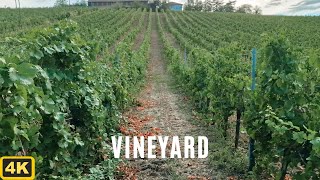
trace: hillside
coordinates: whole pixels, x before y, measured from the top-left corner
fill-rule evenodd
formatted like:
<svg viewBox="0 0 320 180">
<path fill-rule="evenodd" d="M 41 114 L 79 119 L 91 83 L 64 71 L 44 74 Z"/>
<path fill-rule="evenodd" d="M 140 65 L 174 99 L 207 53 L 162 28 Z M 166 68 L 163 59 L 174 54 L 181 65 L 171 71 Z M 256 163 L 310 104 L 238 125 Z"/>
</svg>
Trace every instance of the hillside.
<svg viewBox="0 0 320 180">
<path fill-rule="evenodd" d="M 267 16 L 229 13 L 179 12 L 164 11 L 154 12 L 144 9 L 61 8 L 40 9 L 0 9 L 0 156 L 18 155 L 36 158 L 36 179 L 244 179 L 319 179 L 320 166 L 320 17 Z M 169 140 L 167 149 L 162 152 L 159 146 L 153 151 L 157 158 L 114 158 L 112 136 L 144 137 L 146 142 L 149 137 L 178 136 L 181 143 L 186 135 L 196 138 L 202 136 L 208 137 L 209 151 L 206 158 L 162 158 L 172 152 L 173 140 Z M 134 144 L 130 143 L 128 150 L 132 150 Z M 195 139 L 194 146 L 201 144 Z M 196 154 L 203 150 L 195 149 Z"/>
</svg>

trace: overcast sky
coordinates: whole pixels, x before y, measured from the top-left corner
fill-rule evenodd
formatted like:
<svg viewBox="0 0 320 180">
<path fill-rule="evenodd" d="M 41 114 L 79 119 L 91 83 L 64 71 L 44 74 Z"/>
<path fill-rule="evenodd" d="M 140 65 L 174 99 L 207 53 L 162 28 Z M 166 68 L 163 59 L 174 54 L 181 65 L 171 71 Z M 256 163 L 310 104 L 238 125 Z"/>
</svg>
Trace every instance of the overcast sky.
<svg viewBox="0 0 320 180">
<path fill-rule="evenodd" d="M 235 5 L 239 6 L 242 4 L 251 4 L 255 6 L 256 5 L 262 8 L 263 12 L 263 14 L 270 15 L 320 15 L 320 0 L 237 0 L 237 4 Z M 21 4 L 21 7 L 50 7 L 54 5 L 55 0 L 20 0 Z M 15 0 L 0 0 L 0 7 L 15 7 Z M 187 0 L 171 0 L 174 1 L 180 2 L 184 2 Z M 78 0 L 70 0 L 72 4 Z M 226 2 L 229 0 L 223 0 Z"/>
</svg>

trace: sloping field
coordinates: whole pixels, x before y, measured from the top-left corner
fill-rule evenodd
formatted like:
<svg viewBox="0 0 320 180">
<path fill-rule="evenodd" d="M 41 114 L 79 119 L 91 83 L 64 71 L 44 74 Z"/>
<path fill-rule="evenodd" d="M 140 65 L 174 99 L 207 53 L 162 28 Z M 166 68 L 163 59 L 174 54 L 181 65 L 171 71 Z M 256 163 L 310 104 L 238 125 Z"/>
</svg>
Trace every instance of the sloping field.
<svg viewBox="0 0 320 180">
<path fill-rule="evenodd" d="M 36 161 L 36 179 L 312 179 L 320 179 L 320 17 L 295 17 L 251 15 L 231 13 L 175 12 L 154 12 L 144 9 L 52 8 L 42 9 L 0 9 L 0 156 L 33 156 Z M 208 157 L 203 159 L 177 158 L 162 159 L 160 147 L 155 148 L 156 159 L 140 158 L 114 158 L 111 136 L 142 136 L 146 139 L 153 136 L 179 136 L 181 143 L 184 136 L 207 136 L 209 144 Z M 169 154 L 172 149 L 169 145 L 163 152 Z"/>
</svg>

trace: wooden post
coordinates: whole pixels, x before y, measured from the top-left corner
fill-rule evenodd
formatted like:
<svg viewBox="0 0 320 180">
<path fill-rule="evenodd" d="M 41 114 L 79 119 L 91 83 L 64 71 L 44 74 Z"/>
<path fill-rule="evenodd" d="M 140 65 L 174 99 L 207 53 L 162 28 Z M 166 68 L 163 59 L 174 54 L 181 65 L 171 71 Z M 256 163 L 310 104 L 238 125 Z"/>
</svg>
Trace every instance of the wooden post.
<svg viewBox="0 0 320 180">
<path fill-rule="evenodd" d="M 235 143 L 235 149 L 239 148 L 238 147 L 240 134 L 240 126 L 241 114 L 241 110 L 238 108 L 236 112 L 236 118 L 237 116 L 236 124 L 236 128 Z"/>
<path fill-rule="evenodd" d="M 248 170 L 251 171 L 252 171 L 252 170 L 255 165 L 255 159 L 253 151 L 254 151 L 254 147 L 255 141 L 254 139 L 250 137 L 249 142 L 249 166 Z M 256 82 L 256 51 L 255 47 L 252 51 L 252 74 L 251 72 L 252 79 L 251 90 L 253 91 L 255 90 Z"/>
</svg>

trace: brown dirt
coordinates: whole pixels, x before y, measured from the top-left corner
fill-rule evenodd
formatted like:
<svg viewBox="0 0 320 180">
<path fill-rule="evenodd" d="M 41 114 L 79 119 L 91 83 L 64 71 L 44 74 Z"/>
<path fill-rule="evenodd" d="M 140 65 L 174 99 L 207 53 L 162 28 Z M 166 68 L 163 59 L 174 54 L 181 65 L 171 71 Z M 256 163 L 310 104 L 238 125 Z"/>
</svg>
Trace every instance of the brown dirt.
<svg viewBox="0 0 320 180">
<path fill-rule="evenodd" d="M 146 87 L 139 96 L 138 101 L 140 103 L 139 107 L 132 108 L 124 116 L 136 117 L 134 119 L 144 119 L 145 116 L 152 117 L 144 125 L 143 130 L 157 129 L 160 136 L 179 136 L 181 140 L 181 151 L 183 157 L 183 142 L 181 138 L 185 136 L 193 136 L 196 140 L 198 136 L 202 136 L 206 134 L 204 129 L 191 123 L 192 115 L 192 110 L 188 102 L 187 98 L 177 92 L 177 89 L 173 88 L 173 81 L 169 73 L 168 74 L 163 54 L 162 45 L 160 40 L 156 23 L 156 14 L 153 14 L 152 23 L 150 59 L 148 70 Z M 200 179 L 205 180 L 209 178 L 212 173 L 210 168 L 208 168 L 208 159 L 177 159 L 179 158 L 171 159 L 170 158 L 164 159 L 149 159 L 130 159 L 130 165 L 137 167 L 138 171 L 139 171 L 137 175 L 138 179 L 147 180 L 151 179 L 155 180 L 174 179 Z"/>
</svg>

